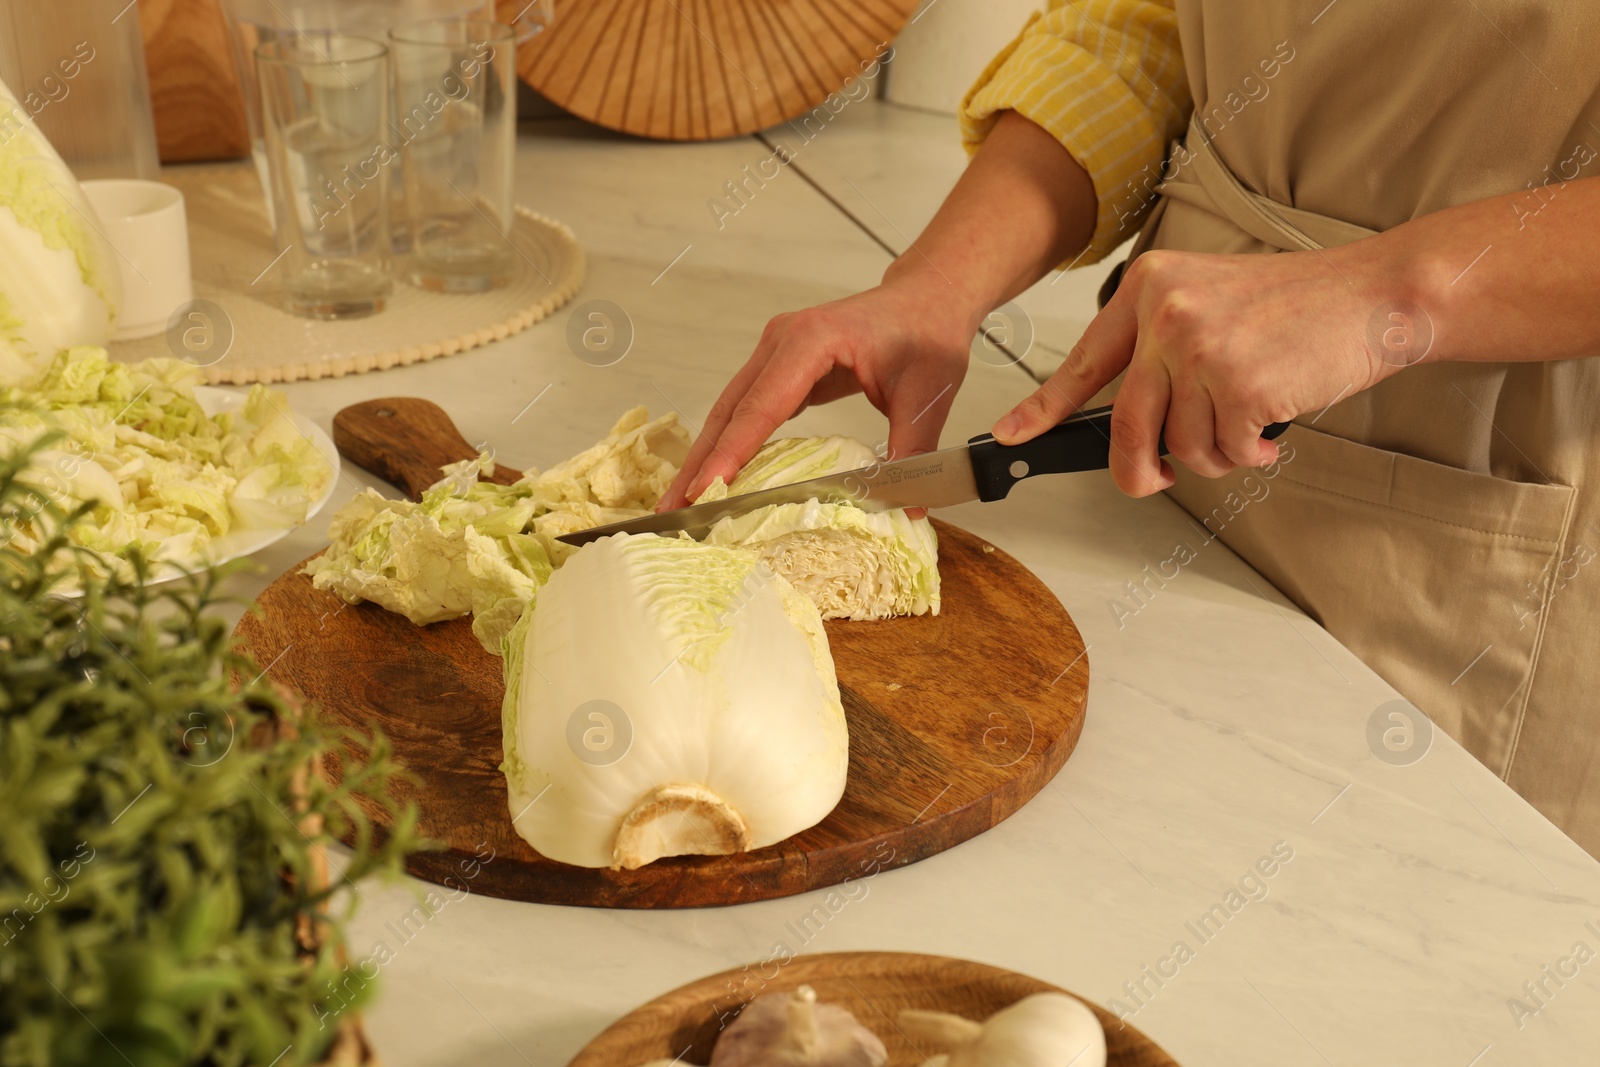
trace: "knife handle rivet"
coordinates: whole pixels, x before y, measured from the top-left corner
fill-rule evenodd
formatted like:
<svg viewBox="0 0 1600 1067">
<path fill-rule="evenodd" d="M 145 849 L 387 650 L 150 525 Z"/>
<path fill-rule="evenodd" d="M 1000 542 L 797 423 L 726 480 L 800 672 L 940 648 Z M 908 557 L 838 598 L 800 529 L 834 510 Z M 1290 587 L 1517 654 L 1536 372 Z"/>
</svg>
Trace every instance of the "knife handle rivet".
<svg viewBox="0 0 1600 1067">
<path fill-rule="evenodd" d="M 1013 478 L 1020 479 L 1027 477 L 1030 469 L 1028 463 L 1024 460 L 1019 459 L 1012 462 L 1008 469 L 1010 474 Z"/>
</svg>

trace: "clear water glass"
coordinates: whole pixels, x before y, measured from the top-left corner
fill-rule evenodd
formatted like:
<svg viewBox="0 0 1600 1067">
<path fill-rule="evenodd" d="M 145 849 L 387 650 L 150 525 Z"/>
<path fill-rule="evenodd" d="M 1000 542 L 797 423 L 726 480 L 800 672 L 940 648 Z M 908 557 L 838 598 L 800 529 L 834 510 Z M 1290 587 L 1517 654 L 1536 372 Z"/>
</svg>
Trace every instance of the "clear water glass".
<svg viewBox="0 0 1600 1067">
<path fill-rule="evenodd" d="M 389 30 L 395 82 L 394 135 L 404 162 L 405 197 L 411 239 L 406 274 L 418 287 L 441 292 L 478 292 L 509 284 L 516 272 L 518 252 L 512 242 L 515 135 L 515 33 L 510 26 L 486 20 L 448 19 L 406 24 Z"/>
<path fill-rule="evenodd" d="M 320 319 L 352 318 L 381 311 L 392 290 L 389 184 L 394 152 L 389 142 L 390 76 L 388 47 L 367 37 L 317 31 L 261 43 L 256 52 L 270 195 L 286 303 L 297 314 Z"/>
<path fill-rule="evenodd" d="M 0 77 L 18 100 L 9 112 L 0 111 L 0 143 L 9 140 L 10 131 L 31 118 L 79 180 L 118 179 L 159 180 L 160 164 L 139 11 L 128 11 L 128 0 L 75 0 L 69 3 L 40 3 L 35 0 L 0 0 Z"/>
<path fill-rule="evenodd" d="M 244 95 L 252 145 L 252 155 L 264 192 L 269 190 L 255 54 L 259 45 L 282 37 L 317 31 L 350 33 L 383 40 L 391 26 L 430 18 L 463 17 L 494 18 L 494 0 L 222 0 Z M 408 246 L 400 162 L 391 165 L 391 236 L 395 252 L 403 252 Z M 551 17 L 550 0 L 533 0 L 517 15 L 517 27 L 525 37 L 540 31 Z M 127 0 L 109 0 L 120 8 Z M 269 191 L 266 201 L 270 219 L 271 203 Z"/>
</svg>

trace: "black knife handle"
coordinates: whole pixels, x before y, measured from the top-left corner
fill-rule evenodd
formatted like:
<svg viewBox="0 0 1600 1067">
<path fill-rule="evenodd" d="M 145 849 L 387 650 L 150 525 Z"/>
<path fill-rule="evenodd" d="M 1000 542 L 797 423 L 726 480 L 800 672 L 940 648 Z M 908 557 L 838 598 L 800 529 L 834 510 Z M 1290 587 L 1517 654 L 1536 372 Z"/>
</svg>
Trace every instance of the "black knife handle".
<svg viewBox="0 0 1600 1067">
<path fill-rule="evenodd" d="M 1110 455 L 1111 405 L 1080 412 L 1030 441 L 1010 446 L 998 444 L 989 433 L 972 438 L 969 451 L 980 499 L 985 502 L 1003 499 L 1017 482 L 1037 475 L 1074 472 L 1108 468 Z M 1262 439 L 1275 439 L 1289 427 L 1289 422 L 1272 423 L 1263 429 Z M 1168 450 L 1163 436 L 1158 442 L 1158 453 L 1166 455 Z"/>
</svg>

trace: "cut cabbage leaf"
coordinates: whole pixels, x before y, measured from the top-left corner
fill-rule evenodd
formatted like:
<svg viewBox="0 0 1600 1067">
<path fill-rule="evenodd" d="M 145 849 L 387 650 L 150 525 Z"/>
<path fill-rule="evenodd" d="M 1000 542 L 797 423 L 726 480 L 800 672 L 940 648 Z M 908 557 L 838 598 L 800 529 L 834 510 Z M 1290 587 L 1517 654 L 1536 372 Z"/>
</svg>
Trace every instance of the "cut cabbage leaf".
<svg viewBox="0 0 1600 1067">
<path fill-rule="evenodd" d="M 121 297 L 120 272 L 102 226 L 74 177 L 11 91 L 0 81 L 0 273 L 0 348 L 19 348 L 23 354 L 47 358 L 72 345 L 104 345 L 110 338 Z"/>
<path fill-rule="evenodd" d="M 495 469 L 488 454 L 444 468 L 443 477 L 425 492 L 421 502 L 386 499 L 369 489 L 335 514 L 330 530 L 331 548 L 305 566 L 317 588 L 332 591 L 350 603 L 369 600 L 419 625 L 474 614 L 473 631 L 485 648 L 498 654 L 503 638 L 552 571 L 577 549 L 555 540 L 560 534 L 646 514 L 672 481 L 689 445 L 675 412 L 652 420 L 644 407 L 627 411 L 603 441 L 546 471 L 529 470 L 511 487 L 478 480 Z"/>
<path fill-rule="evenodd" d="M 728 495 L 735 495 L 813 479 L 869 466 L 879 461 L 879 457 L 865 444 L 853 438 L 836 435 L 822 438 L 789 438 L 772 441 L 763 446 L 728 486 Z"/>
<path fill-rule="evenodd" d="M 581 866 L 633 869 L 666 855 L 733 853 L 776 843 L 823 820 L 844 793 L 849 736 L 821 617 L 810 600 L 762 566 L 756 552 L 652 535 L 618 535 L 584 545 L 553 575 L 504 641 L 504 750 L 510 809 L 517 832 L 547 858 Z"/>
<path fill-rule="evenodd" d="M 937 564 L 937 538 L 928 519 L 910 519 L 903 510 L 868 512 L 849 504 L 810 502 L 776 505 L 720 520 L 703 539 L 708 544 L 752 547 L 774 571 L 812 598 L 824 619 L 868 620 L 903 615 L 939 614 L 940 582 Z M 697 502 L 718 499 L 862 468 L 878 461 L 871 449 L 852 438 L 779 439 L 764 446 L 728 487 L 716 479 Z"/>
<path fill-rule="evenodd" d="M 641 406 L 626 413 L 603 441 L 542 473 L 532 470 L 509 488 L 478 480 L 494 468 L 488 455 L 449 466 L 420 503 L 385 499 L 370 489 L 338 512 L 330 529 L 331 548 L 306 566 L 317 588 L 332 591 L 351 603 L 368 599 L 421 625 L 472 614 L 474 633 L 487 650 L 499 654 L 504 636 L 550 574 L 578 550 L 556 539 L 561 535 L 646 515 L 673 480 L 690 442 L 674 413 L 652 420 Z M 928 520 L 909 520 L 903 511 L 869 513 L 850 505 L 812 502 L 765 509 L 721 522 L 706 537 L 707 544 L 748 547 L 796 588 L 812 598 L 824 618 L 870 619 L 939 612 L 938 541 Z M 777 440 L 764 447 L 729 487 L 715 481 L 702 500 L 868 466 L 876 457 L 863 443 L 846 437 Z"/>
<path fill-rule="evenodd" d="M 584 452 L 553 467 L 540 475 L 529 471 L 541 498 L 551 498 L 562 503 L 586 502 L 605 508 L 650 511 L 669 487 L 688 451 L 689 441 L 674 412 L 651 421 L 646 408 L 639 405 L 623 415 L 603 440 Z"/>
<path fill-rule="evenodd" d="M 939 612 L 940 594 L 936 535 L 927 519 L 912 520 L 902 511 L 871 513 L 847 504 L 809 502 L 777 505 L 720 521 L 704 538 L 706 544 L 749 547 L 759 553 L 766 564 L 813 600 L 824 619 L 865 620 Z"/>
</svg>

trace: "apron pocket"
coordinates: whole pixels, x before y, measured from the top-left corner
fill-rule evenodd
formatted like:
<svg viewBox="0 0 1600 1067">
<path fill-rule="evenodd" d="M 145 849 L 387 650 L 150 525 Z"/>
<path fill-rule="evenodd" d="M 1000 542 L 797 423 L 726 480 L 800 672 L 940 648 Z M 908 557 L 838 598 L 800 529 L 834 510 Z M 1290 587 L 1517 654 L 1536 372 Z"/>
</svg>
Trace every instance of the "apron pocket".
<svg viewBox="0 0 1600 1067">
<path fill-rule="evenodd" d="M 1169 495 L 1421 710 L 1502 778 L 1509 770 L 1541 640 L 1545 610 L 1557 587 L 1575 490 L 1571 486 L 1511 481 L 1349 441 L 1297 424 L 1283 437 L 1281 461 L 1266 470 L 1238 472 L 1212 482 L 1181 469 Z"/>
</svg>

